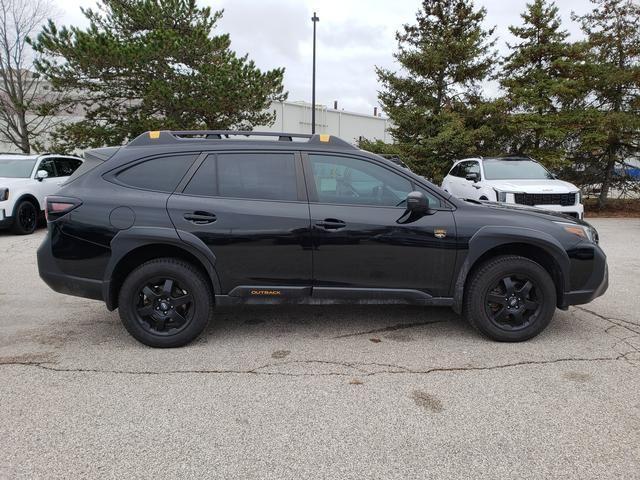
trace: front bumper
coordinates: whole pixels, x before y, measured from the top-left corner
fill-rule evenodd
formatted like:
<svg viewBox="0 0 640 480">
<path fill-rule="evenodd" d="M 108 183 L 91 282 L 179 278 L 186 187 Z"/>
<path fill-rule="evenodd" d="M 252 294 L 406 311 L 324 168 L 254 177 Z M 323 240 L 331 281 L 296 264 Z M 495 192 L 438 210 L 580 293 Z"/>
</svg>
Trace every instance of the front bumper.
<svg viewBox="0 0 640 480">
<path fill-rule="evenodd" d="M 604 294 L 608 287 L 608 267 L 605 254 L 598 246 L 594 246 L 593 253 L 592 265 L 591 271 L 583 285 L 577 290 L 568 291 L 564 293 L 561 304 L 558 306 L 561 308 L 566 308 L 571 305 L 576 305 L 585 304 Z"/>
<path fill-rule="evenodd" d="M 13 222 L 13 217 L 9 217 L 5 216 L 6 214 L 6 210 L 2 208 L 0 208 L 0 229 L 9 228 L 12 226 Z"/>
<path fill-rule="evenodd" d="M 65 273 L 58 266 L 52 252 L 51 241 L 50 236 L 52 232 L 48 232 L 37 252 L 37 257 L 39 274 L 41 278 L 50 288 L 59 293 L 97 300 L 103 300 L 102 290 L 103 282 L 99 280 L 73 276 Z"/>
</svg>

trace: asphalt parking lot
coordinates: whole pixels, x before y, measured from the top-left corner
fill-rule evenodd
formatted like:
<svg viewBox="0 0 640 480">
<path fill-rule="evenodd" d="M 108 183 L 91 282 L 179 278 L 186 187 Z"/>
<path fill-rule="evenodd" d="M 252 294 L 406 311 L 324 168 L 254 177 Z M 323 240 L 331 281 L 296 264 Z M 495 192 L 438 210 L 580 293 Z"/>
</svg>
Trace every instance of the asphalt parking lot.
<svg viewBox="0 0 640 480">
<path fill-rule="evenodd" d="M 42 230 L 29 238 L 0 234 L 0 478 L 343 478 L 640 478 L 640 255 L 640 220 L 594 219 L 610 263 L 610 290 L 590 305 L 557 313 L 550 327 L 540 336 L 523 344 L 500 344 L 483 339 L 447 309 L 396 306 L 264 307 L 219 310 L 203 337 L 188 348 L 155 351 L 134 341 L 121 326 L 117 312 L 107 312 L 102 303 L 60 295 L 50 291 L 37 275 L 35 251 L 45 234 Z"/>
</svg>

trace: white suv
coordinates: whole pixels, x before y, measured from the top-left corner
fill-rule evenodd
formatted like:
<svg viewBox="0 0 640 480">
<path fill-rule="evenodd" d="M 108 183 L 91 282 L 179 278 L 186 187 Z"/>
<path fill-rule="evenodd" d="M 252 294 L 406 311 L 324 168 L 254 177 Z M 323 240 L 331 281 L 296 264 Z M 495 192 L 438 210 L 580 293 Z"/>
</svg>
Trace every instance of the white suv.
<svg viewBox="0 0 640 480">
<path fill-rule="evenodd" d="M 83 163 L 82 159 L 75 157 L 49 154 L 39 155 L 9 154 L 0 154 L 0 228 L 11 228 L 15 234 L 30 234 L 35 230 L 44 208 L 44 200 L 46 196 L 54 194 L 76 169 Z"/>
<path fill-rule="evenodd" d="M 499 157 L 497 158 L 472 158 L 456 161 L 443 181 L 442 188 L 456 197 L 465 199 L 484 200 L 530 206 L 561 213 L 582 219 L 584 211 L 579 190 L 575 185 L 558 179 L 539 163 L 529 157 Z"/>
</svg>

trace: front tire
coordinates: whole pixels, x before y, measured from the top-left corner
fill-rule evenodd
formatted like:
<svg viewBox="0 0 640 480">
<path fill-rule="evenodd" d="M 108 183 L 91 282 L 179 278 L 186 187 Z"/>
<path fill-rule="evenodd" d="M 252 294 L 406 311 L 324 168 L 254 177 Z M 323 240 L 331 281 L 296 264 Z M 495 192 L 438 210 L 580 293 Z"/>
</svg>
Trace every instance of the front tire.
<svg viewBox="0 0 640 480">
<path fill-rule="evenodd" d="M 138 267 L 129 274 L 121 286 L 119 296 L 119 313 L 123 324 L 129 333 L 140 342 L 151 347 L 167 348 L 184 346 L 194 340 L 204 329 L 208 323 L 214 303 L 211 289 L 207 280 L 201 272 L 190 263 L 176 258 L 159 258 L 147 262 Z"/>
<path fill-rule="evenodd" d="M 537 335 L 545 329 L 550 322 L 556 307 L 556 292 L 553 280 L 547 271 L 538 263 L 521 256 L 510 255 L 497 257 L 487 261 L 473 272 L 467 284 L 464 297 L 463 313 L 468 322 L 486 336 L 496 341 L 517 342 L 527 340 Z"/>
<path fill-rule="evenodd" d="M 23 200 L 15 208 L 14 220 L 12 228 L 12 232 L 17 235 L 28 235 L 33 233 L 37 227 L 39 211 L 37 207 L 31 201 Z"/>
</svg>

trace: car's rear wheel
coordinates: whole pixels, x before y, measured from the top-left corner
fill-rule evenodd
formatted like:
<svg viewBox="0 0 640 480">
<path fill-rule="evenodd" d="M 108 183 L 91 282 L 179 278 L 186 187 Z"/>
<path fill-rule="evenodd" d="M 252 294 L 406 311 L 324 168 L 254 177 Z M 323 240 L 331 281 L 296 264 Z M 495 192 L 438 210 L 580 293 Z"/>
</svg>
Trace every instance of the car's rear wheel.
<svg viewBox="0 0 640 480">
<path fill-rule="evenodd" d="M 18 235 L 25 235 L 32 234 L 35 230 L 37 226 L 39 213 L 37 207 L 31 201 L 23 200 L 17 206 L 15 210 L 12 232 Z"/>
<path fill-rule="evenodd" d="M 132 271 L 122 284 L 119 296 L 119 311 L 122 322 L 129 333 L 140 342 L 148 346 L 164 348 L 183 346 L 195 339 L 206 327 L 213 307 L 213 297 L 208 282 L 202 273 L 190 263 L 174 258 L 161 258 L 146 262 Z"/>
<path fill-rule="evenodd" d="M 499 256 L 484 263 L 472 273 L 465 292 L 463 311 L 465 318 L 483 334 L 495 340 L 514 342 L 527 340 L 537 335 L 546 328 L 554 314 L 556 306 L 556 292 L 553 280 L 547 271 L 539 264 L 529 259 L 518 256 Z"/>
</svg>

